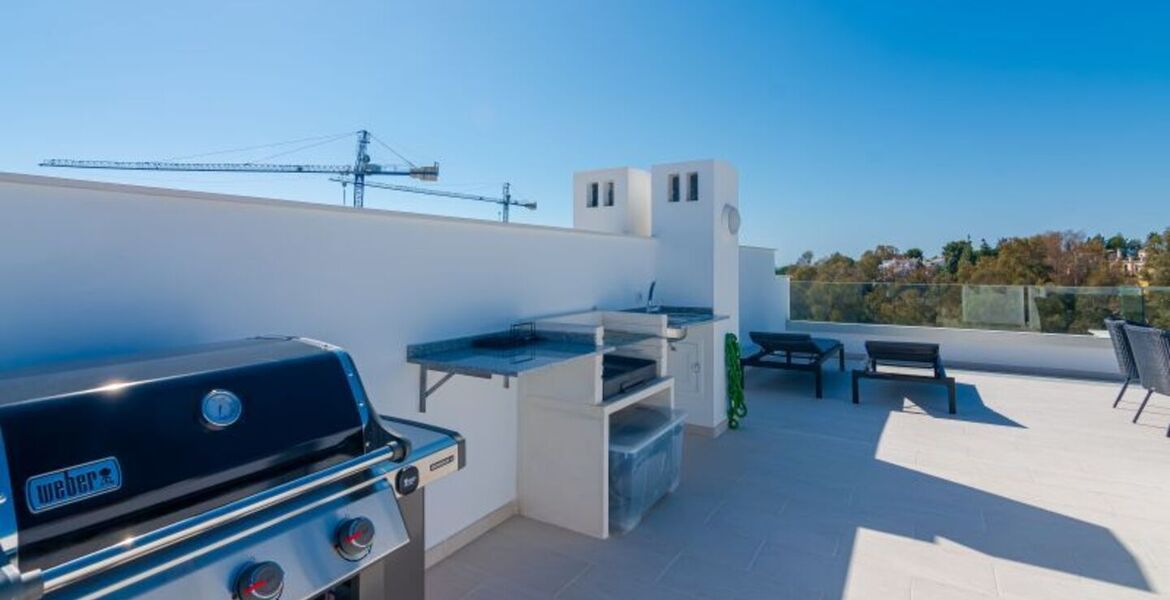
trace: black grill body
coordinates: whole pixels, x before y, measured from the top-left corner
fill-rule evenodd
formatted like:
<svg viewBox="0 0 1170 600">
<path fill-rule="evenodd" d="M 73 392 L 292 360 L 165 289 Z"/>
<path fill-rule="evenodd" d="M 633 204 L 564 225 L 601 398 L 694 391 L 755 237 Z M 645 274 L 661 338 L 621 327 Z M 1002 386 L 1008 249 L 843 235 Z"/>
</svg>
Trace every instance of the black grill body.
<svg viewBox="0 0 1170 600">
<path fill-rule="evenodd" d="M 28 370 L 0 377 L 0 494 L 0 539 L 5 539 L 5 577 L 0 579 L 0 599 L 31 597 L 72 598 L 113 590 L 128 596 L 164 597 L 187 590 L 174 585 L 189 580 L 193 598 L 221 589 L 232 597 L 235 557 L 248 556 L 249 538 L 255 548 L 278 548 L 287 567 L 323 571 L 319 577 L 292 577 L 283 598 L 320 594 L 340 574 L 349 578 L 411 542 L 389 475 L 434 453 L 456 455 L 454 470 L 462 466 L 462 439 L 452 432 L 434 433 L 417 424 L 397 426 L 427 441 L 424 454 L 411 457 L 411 439 L 387 431 L 388 420 L 372 417 L 365 393 L 350 356 L 334 346 L 310 340 L 281 337 L 243 340 L 133 357 Z M 331 528 L 353 506 L 376 513 L 386 535 L 369 561 L 347 565 L 336 561 L 327 538 L 316 548 L 315 531 Z M 168 574 L 164 555 L 180 558 L 190 555 L 184 578 Z M 130 586 L 127 581 L 151 579 L 171 582 L 164 586 Z M 206 564 L 206 571 L 192 573 L 190 564 Z"/>
</svg>

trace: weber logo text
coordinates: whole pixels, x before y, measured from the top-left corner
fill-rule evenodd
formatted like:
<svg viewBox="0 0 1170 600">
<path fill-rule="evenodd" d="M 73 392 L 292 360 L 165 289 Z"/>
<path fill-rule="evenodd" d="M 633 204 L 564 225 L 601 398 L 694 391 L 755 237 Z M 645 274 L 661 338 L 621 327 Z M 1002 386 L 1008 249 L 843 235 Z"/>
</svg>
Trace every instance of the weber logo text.
<svg viewBox="0 0 1170 600">
<path fill-rule="evenodd" d="M 120 466 L 115 458 L 111 457 L 31 477 L 27 480 L 25 488 L 27 505 L 31 513 L 38 513 L 114 491 L 120 488 L 122 483 Z"/>
</svg>

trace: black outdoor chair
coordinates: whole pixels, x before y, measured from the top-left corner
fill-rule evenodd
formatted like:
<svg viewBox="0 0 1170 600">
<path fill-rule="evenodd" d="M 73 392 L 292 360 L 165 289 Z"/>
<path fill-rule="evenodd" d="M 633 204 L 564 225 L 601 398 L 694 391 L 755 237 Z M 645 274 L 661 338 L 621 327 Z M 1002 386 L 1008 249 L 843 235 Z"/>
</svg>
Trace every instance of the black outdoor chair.
<svg viewBox="0 0 1170 600">
<path fill-rule="evenodd" d="M 948 410 L 950 414 L 956 414 L 956 383 L 954 378 L 947 376 L 941 360 L 939 344 L 885 341 L 866 341 L 865 345 L 868 356 L 865 369 L 854 370 L 852 374 L 852 400 L 854 404 L 860 403 L 859 382 L 861 378 L 936 383 L 944 385 L 948 391 Z M 878 370 L 881 365 L 929 370 L 930 375 L 895 372 L 884 372 Z"/>
<path fill-rule="evenodd" d="M 1138 381 L 1139 376 L 1131 347 L 1126 332 L 1126 325 L 1141 326 L 1137 324 L 1123 319 L 1111 317 L 1105 319 L 1104 324 L 1109 334 L 1118 363 L 1120 372 L 1125 378 L 1123 385 L 1115 400 L 1113 407 L 1117 407 L 1131 382 Z"/>
<path fill-rule="evenodd" d="M 836 353 L 841 371 L 845 370 L 843 345 L 838 340 L 818 338 L 813 338 L 808 334 L 750 332 L 749 336 L 754 343 L 760 347 L 759 351 L 741 360 L 741 365 L 768 368 L 805 371 L 814 373 L 816 398 L 823 398 L 822 365 Z M 781 354 L 785 355 L 783 361 L 766 359 Z"/>
<path fill-rule="evenodd" d="M 1140 385 L 1148 392 L 1132 421 L 1136 423 L 1150 398 L 1155 393 L 1170 396 L 1170 332 L 1155 328 L 1130 325 L 1126 325 L 1125 329 L 1139 376 Z M 1170 438 L 1170 427 L 1166 434 Z"/>
</svg>

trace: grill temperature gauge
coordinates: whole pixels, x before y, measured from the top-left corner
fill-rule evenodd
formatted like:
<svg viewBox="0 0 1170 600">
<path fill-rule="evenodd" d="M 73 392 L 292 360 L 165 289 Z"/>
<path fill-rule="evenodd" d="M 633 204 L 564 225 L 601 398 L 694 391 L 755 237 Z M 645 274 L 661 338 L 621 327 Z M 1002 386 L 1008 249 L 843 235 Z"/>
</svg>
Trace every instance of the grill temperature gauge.
<svg viewBox="0 0 1170 600">
<path fill-rule="evenodd" d="M 230 426 L 240 419 L 243 408 L 240 398 L 231 392 L 226 390 L 215 389 L 205 395 L 201 402 L 201 412 L 204 423 L 208 428 L 219 430 Z"/>
</svg>

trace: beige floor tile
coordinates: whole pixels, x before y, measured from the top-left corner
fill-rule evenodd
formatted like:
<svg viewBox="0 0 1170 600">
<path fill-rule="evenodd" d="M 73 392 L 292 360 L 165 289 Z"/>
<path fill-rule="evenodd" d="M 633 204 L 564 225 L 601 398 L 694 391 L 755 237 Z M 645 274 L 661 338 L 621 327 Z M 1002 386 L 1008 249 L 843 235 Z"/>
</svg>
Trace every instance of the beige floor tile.
<svg viewBox="0 0 1170 600">
<path fill-rule="evenodd" d="M 636 530 L 603 542 L 523 518 L 513 518 L 427 573 L 431 600 L 480 598 L 725 599 L 843 598 L 892 600 L 1071 599 L 1162 598 L 1170 585 L 1170 442 L 1158 428 L 1131 425 L 1131 401 L 1113 410 L 1114 384 L 956 371 L 961 387 L 958 416 L 940 410 L 940 394 L 910 386 L 867 386 L 863 405 L 849 403 L 848 375 L 828 374 L 825 399 L 814 400 L 802 375 L 747 370 L 749 415 L 742 428 L 716 439 L 687 436 L 682 483 L 677 492 L 655 507 Z M 1170 414 L 1151 413 L 1150 422 Z"/>
</svg>

